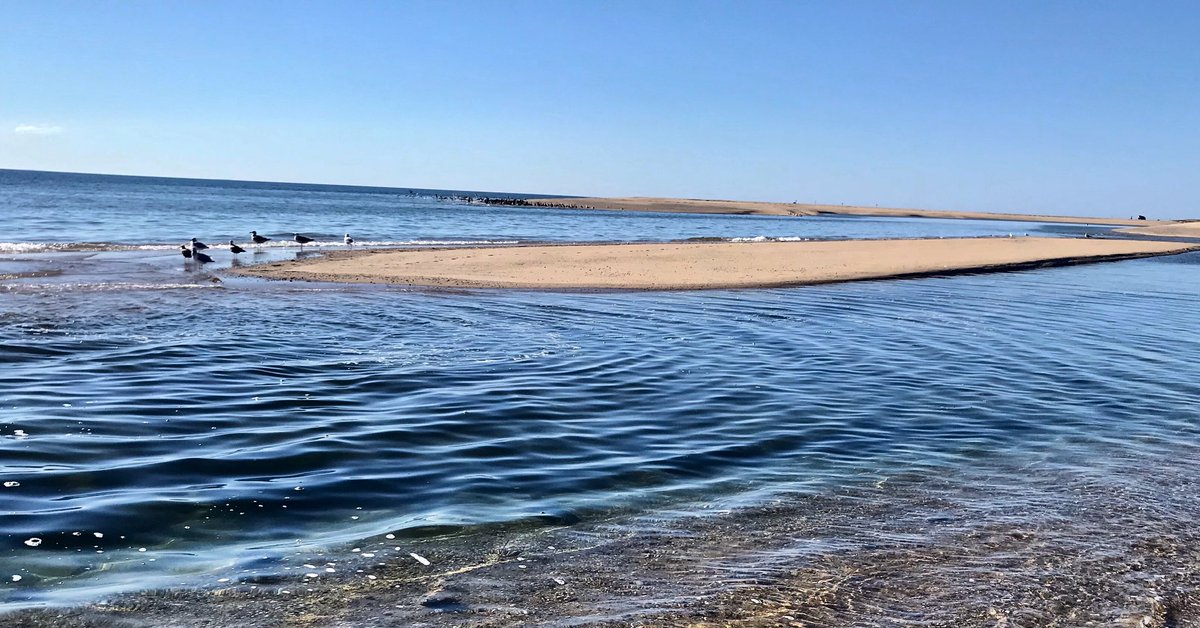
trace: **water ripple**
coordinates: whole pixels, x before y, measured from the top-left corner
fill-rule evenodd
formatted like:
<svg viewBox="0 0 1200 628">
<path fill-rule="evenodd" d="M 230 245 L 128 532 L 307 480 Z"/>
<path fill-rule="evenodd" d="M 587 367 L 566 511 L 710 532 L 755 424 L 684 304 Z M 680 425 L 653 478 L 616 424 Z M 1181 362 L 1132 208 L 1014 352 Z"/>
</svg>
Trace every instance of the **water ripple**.
<svg viewBox="0 0 1200 628">
<path fill-rule="evenodd" d="M 663 498 L 753 487 L 835 485 L 866 470 L 964 470 L 993 457 L 1035 460 L 1121 447 L 1141 451 L 1198 436 L 1200 292 L 1187 264 L 1142 260 L 1113 265 L 783 290 L 656 294 L 437 293 L 356 288 L 322 291 L 236 286 L 198 296 L 189 292 L 108 293 L 34 292 L 0 300 L 0 480 L 19 483 L 5 489 L 0 541 L 6 568 L 51 579 L 64 589 L 107 569 L 120 572 L 123 586 L 145 586 L 163 571 L 203 574 L 237 563 L 267 574 L 294 543 L 331 543 L 385 530 L 432 536 L 505 522 L 577 519 Z M 58 599 L 47 588 L 13 600 Z"/>
</svg>

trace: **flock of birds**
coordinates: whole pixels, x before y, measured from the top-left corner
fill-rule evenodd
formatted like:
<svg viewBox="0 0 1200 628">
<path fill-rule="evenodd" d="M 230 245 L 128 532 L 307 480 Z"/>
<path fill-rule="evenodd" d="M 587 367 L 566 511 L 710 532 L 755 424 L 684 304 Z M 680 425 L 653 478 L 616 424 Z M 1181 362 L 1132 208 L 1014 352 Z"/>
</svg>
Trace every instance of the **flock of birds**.
<svg viewBox="0 0 1200 628">
<path fill-rule="evenodd" d="M 196 238 L 192 238 L 189 243 L 180 246 L 182 256 L 186 259 L 193 259 L 202 264 L 210 263 L 214 261 L 212 257 L 202 251 L 211 247 Z M 255 231 L 251 231 L 251 240 L 256 246 L 261 245 L 271 240 L 272 238 L 260 235 Z M 302 250 L 304 245 L 313 242 L 312 238 L 294 232 L 293 240 L 299 244 Z M 247 251 L 230 239 L 229 244 L 230 253 L 236 255 Z M 343 240 L 345 245 L 351 245 L 355 242 L 347 232 Z"/>
</svg>

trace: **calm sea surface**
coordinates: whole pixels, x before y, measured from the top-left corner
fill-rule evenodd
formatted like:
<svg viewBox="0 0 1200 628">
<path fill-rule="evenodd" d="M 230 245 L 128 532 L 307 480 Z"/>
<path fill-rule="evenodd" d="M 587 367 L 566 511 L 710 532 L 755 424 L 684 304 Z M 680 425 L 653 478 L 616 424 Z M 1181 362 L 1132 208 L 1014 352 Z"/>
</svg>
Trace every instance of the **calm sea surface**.
<svg viewBox="0 0 1200 628">
<path fill-rule="evenodd" d="M 281 240 L 296 230 L 333 243 L 345 232 L 380 246 L 412 243 L 663 240 L 703 237 L 774 238 L 891 237 L 1082 233 L 1084 227 L 995 222 L 635 214 L 483 206 L 429 191 L 164 180 L 0 171 L 0 277 L 0 341 L 0 609 L 89 600 L 122 591 L 285 573 L 297 552 L 342 547 L 385 533 L 402 540 L 489 528 L 574 524 L 607 517 L 735 502 L 783 491 L 824 492 L 865 474 L 924 473 L 950 479 L 1001 461 L 1010 467 L 1064 460 L 1102 476 L 1113 457 L 1160 455 L 1200 434 L 1200 254 L 1027 272 L 748 291 L 569 294 L 511 291 L 448 291 L 272 282 L 220 277 L 220 269 L 235 263 L 224 249 L 210 268 L 192 269 L 174 250 L 187 238 L 244 243 L 251 228 Z M 296 257 L 299 248 L 278 246 L 243 255 L 238 264 Z"/>
</svg>

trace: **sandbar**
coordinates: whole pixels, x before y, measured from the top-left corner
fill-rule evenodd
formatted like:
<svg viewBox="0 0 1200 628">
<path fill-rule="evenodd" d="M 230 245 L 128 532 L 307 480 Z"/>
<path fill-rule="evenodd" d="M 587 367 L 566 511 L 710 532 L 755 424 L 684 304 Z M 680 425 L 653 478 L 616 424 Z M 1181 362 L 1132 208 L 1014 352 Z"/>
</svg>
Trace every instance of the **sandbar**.
<svg viewBox="0 0 1200 628">
<path fill-rule="evenodd" d="M 1200 221 L 1184 221 L 1177 223 L 1131 228 L 1121 229 L 1116 231 L 1133 235 L 1160 237 L 1200 238 Z"/>
<path fill-rule="evenodd" d="M 1019 237 L 734 243 L 730 242 L 557 245 L 338 252 L 314 259 L 265 264 L 241 269 L 236 273 L 272 279 L 395 284 L 457 288 L 505 288 L 575 290 L 685 290 L 780 287 L 848 281 L 1019 269 L 1126 259 L 1183 252 L 1200 246 L 1160 241 Z"/>
<path fill-rule="evenodd" d="M 1172 221 L 1143 220 L 1108 217 L 1088 217 L 964 211 L 955 211 L 818 204 L 780 203 L 746 201 L 641 197 L 577 197 L 573 198 L 532 198 L 524 200 L 530 205 L 552 207 L 658 212 L 755 215 L 812 216 L 824 214 L 889 217 L 907 217 L 1014 221 L 1133 226 L 1172 224 Z"/>
</svg>

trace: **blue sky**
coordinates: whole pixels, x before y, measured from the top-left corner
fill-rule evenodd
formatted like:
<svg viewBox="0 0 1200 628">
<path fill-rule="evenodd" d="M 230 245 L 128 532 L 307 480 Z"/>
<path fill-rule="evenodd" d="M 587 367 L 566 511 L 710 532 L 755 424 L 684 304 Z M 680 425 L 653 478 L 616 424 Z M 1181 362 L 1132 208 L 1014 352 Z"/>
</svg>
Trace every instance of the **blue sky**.
<svg viewBox="0 0 1200 628">
<path fill-rule="evenodd" d="M 647 195 L 837 203 L 980 210 L 1200 218 L 1200 2 L 1002 1 L 640 2 L 72 2 L 8 0 L 0 27 L 0 167 L 133 174 L 603 195 Z"/>
</svg>

